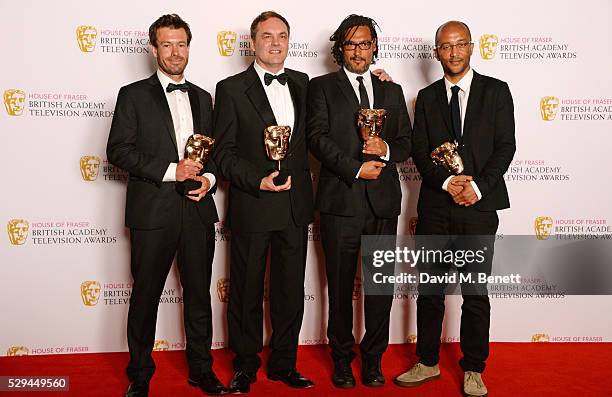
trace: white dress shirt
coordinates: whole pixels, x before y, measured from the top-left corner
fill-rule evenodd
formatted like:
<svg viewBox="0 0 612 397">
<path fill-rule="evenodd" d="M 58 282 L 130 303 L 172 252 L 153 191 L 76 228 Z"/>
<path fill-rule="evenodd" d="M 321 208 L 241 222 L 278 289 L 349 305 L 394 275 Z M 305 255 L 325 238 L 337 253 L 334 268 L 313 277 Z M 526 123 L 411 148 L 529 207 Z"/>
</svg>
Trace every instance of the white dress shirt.
<svg viewBox="0 0 612 397">
<path fill-rule="evenodd" d="M 283 85 L 277 80 L 272 80 L 270 85 L 265 85 L 264 75 L 267 73 L 274 75 L 278 75 L 284 73 L 284 67 L 276 73 L 269 72 L 256 62 L 254 62 L 254 67 L 262 84 L 272 110 L 277 123 L 280 126 L 290 126 L 292 131 L 294 130 L 295 116 L 294 104 L 293 103 L 288 83 Z M 290 140 L 293 135 L 291 133 Z"/>
<path fill-rule="evenodd" d="M 465 117 L 469 96 L 471 84 L 473 79 L 473 70 L 470 68 L 466 74 L 462 77 L 460 81 L 454 84 L 445 77 L 444 78 L 448 102 L 450 103 L 452 96 L 451 88 L 456 85 L 460 88 L 458 95 L 459 99 L 461 123 L 461 134 L 463 137 L 463 133 Z M 483 197 L 475 182 L 471 180 L 471 184 L 479 200 Z M 448 184 L 453 176 L 449 176 L 444 182 L 442 188 L 447 192 Z"/>
<path fill-rule="evenodd" d="M 193 121 L 188 93 L 180 90 L 175 90 L 170 93 L 165 90 L 169 83 L 180 84 L 185 83 L 185 77 L 179 83 L 173 80 L 158 69 L 157 76 L 163 88 L 171 114 L 176 138 L 178 155 L 179 160 L 184 159 L 184 148 L 189 137 L 194 133 L 193 128 Z M 177 163 L 170 163 L 163 178 L 163 182 L 171 182 L 176 181 L 176 175 Z M 202 175 L 209 180 L 211 188 L 216 182 L 216 177 L 210 173 L 205 173 Z"/>
<path fill-rule="evenodd" d="M 374 108 L 374 98 L 373 87 L 371 78 L 371 74 L 369 70 L 360 75 L 349 71 L 344 67 L 343 69 L 349 80 L 357 98 L 357 101 L 360 102 L 359 83 L 356 77 L 363 77 L 363 83 L 365 87 L 369 102 L 370 108 Z M 383 160 L 388 161 L 390 158 L 390 149 L 387 143 L 383 140 L 387 148 L 386 155 L 379 157 Z M 357 179 L 361 171 L 362 165 L 359 170 L 355 178 Z"/>
</svg>

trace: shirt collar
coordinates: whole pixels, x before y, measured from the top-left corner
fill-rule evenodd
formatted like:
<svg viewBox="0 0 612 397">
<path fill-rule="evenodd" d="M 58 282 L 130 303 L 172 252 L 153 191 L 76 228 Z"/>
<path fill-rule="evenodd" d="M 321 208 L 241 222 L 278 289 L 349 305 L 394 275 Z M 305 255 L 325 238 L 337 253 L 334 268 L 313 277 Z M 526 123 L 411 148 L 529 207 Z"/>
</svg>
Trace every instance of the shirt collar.
<svg viewBox="0 0 612 397">
<path fill-rule="evenodd" d="M 271 74 L 276 76 L 277 75 L 284 73 L 285 71 L 284 67 L 280 69 L 277 73 L 272 73 L 268 71 L 265 69 L 255 61 L 253 62 L 255 71 L 256 71 L 261 82 L 264 87 L 266 86 L 265 84 L 264 75 L 267 73 Z"/>
<path fill-rule="evenodd" d="M 170 83 L 175 84 L 180 84 L 185 83 L 186 80 L 184 76 L 183 77 L 179 82 L 177 82 L 173 80 L 165 74 L 158 68 L 156 73 L 159 80 L 161 84 L 164 89 L 165 90 Z"/>
<path fill-rule="evenodd" d="M 451 83 L 445 76 L 444 79 L 445 85 L 447 92 L 449 92 L 452 86 L 457 85 L 464 93 L 469 91 L 473 77 L 474 73 L 472 68 L 470 66 L 470 68 L 466 74 L 462 77 L 460 81 L 455 84 Z"/>
<path fill-rule="evenodd" d="M 368 70 L 362 74 L 358 74 L 351 72 L 346 69 L 346 67 L 343 67 L 343 69 L 348 78 L 351 83 L 352 84 L 357 82 L 356 78 L 360 76 L 364 77 L 364 85 L 368 85 L 371 86 L 371 75 L 369 71 L 370 70 Z"/>
</svg>

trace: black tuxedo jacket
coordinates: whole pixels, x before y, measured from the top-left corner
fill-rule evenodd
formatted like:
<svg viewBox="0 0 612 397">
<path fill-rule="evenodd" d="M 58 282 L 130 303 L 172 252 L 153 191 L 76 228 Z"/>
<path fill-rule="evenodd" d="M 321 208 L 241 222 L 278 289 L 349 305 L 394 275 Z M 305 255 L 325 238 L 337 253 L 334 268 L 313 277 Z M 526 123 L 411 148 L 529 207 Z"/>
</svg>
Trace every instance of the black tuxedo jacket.
<svg viewBox="0 0 612 397">
<path fill-rule="evenodd" d="M 308 76 L 304 73 L 284 68 L 289 77 L 288 83 L 295 110 L 295 120 L 291 135 L 288 152 L 282 164 L 291 174 L 292 185 L 290 190 L 282 192 L 268 192 L 259 190 L 261 179 L 277 168 L 277 162 L 269 160 L 266 154 L 264 143 L 264 129 L 277 123 L 262 84 L 252 64 L 244 71 L 219 82 L 216 87 L 214 121 L 214 135 L 217 145 L 214 155 L 215 160 L 222 174 L 230 183 L 228 214 L 228 221 L 232 230 L 247 232 L 256 232 L 280 230 L 287 226 L 291 218 L 298 225 L 306 225 L 313 220 L 313 202 L 312 183 L 305 139 L 306 98 L 307 91 Z"/>
<path fill-rule="evenodd" d="M 218 219 L 215 204 L 212 197 L 216 184 L 199 203 L 191 201 L 178 194 L 175 189 L 175 182 L 161 182 L 170 162 L 178 162 L 177 143 L 170 109 L 162 86 L 156 74 L 148 78 L 123 87 L 119 91 L 107 145 L 107 158 L 113 164 L 129 172 L 125 217 L 127 227 L 141 229 L 155 229 L 179 220 L 182 201 L 188 200 L 187 204 L 197 206 L 202 223 L 215 223 Z M 189 82 L 190 87 L 188 91 L 194 126 L 194 132 L 210 135 L 212 128 L 212 101 L 209 93 Z M 216 173 L 214 162 L 209 158 L 205 166 L 205 172 Z"/>
<path fill-rule="evenodd" d="M 402 89 L 399 85 L 391 82 L 382 82 L 376 77 L 372 75 L 374 99 L 374 108 L 382 108 L 387 110 L 387 116 L 380 136 L 388 144 L 390 152 L 389 162 L 376 180 L 367 181 L 355 178 L 362 164 L 361 159 L 363 144 L 357 125 L 359 102 L 345 72 L 341 70 L 315 78 L 310 83 L 308 92 L 308 144 L 314 156 L 322 163 L 316 199 L 316 208 L 325 213 L 343 216 L 356 216 L 364 198 L 361 184 L 365 184 L 365 190 L 376 216 L 382 218 L 397 217 L 401 211 L 401 200 L 402 196 L 396 164 L 409 158 L 411 150 L 411 126 Z"/>
<path fill-rule="evenodd" d="M 513 103 L 509 88 L 505 82 L 474 72 L 465 117 L 460 152 L 465 168 L 463 174 L 472 176 L 483 196 L 473 207 L 478 210 L 491 211 L 510 207 L 507 190 L 503 177 L 509 166 L 515 152 L 515 128 Z M 444 80 L 440 79 L 419 92 L 416 103 L 413 142 L 413 160 L 423 179 L 418 203 L 419 215 L 423 209 L 435 207 L 448 207 L 456 205 L 449 194 L 442 189 L 443 182 L 452 174 L 442 166 L 434 165 L 429 154 L 441 144 L 454 139 L 449 105 Z"/>
</svg>

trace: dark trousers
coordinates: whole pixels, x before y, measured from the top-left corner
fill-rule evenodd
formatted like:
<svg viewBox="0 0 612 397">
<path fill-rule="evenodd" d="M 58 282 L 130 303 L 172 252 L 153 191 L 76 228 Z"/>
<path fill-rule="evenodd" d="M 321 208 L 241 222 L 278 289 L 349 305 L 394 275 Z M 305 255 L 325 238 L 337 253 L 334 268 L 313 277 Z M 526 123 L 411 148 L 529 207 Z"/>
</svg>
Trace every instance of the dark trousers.
<svg viewBox="0 0 612 397">
<path fill-rule="evenodd" d="M 210 285 L 215 243 L 213 223 L 203 224 L 195 206 L 185 199 L 182 206 L 180 219 L 164 228 L 152 230 L 131 229 L 131 271 L 133 279 L 133 285 L 128 315 L 127 332 L 130 360 L 126 371 L 130 380 L 149 380 L 156 369 L 151 354 L 154 344 L 157 315 L 160 297 L 175 255 L 183 289 L 184 323 L 186 338 L 186 352 L 190 375 L 195 376 L 211 371 L 212 359 L 210 352 L 212 337 L 212 316 L 210 294 Z"/>
<path fill-rule="evenodd" d="M 354 282 L 359 256 L 362 235 L 395 235 L 397 231 L 397 218 L 385 219 L 376 217 L 368 203 L 368 199 L 364 197 L 363 206 L 357 216 L 346 217 L 323 213 L 320 217 L 321 237 L 325 257 L 328 288 L 328 326 L 327 333 L 333 361 L 344 359 L 352 360 L 354 354 L 352 350 L 355 343 L 353 332 L 353 296 Z M 387 347 L 389 339 L 390 312 L 393 298 L 392 294 L 386 295 L 372 295 L 364 294 L 364 305 L 365 333 L 360 346 L 363 361 L 380 359 Z"/>
<path fill-rule="evenodd" d="M 231 242 L 230 291 L 228 310 L 229 345 L 235 356 L 233 363 L 235 371 L 256 372 L 261 365 L 261 360 L 258 353 L 262 351 L 263 343 L 263 310 L 264 280 L 268 254 L 270 250 L 269 297 L 271 324 L 273 330 L 270 342 L 271 352 L 267 366 L 269 371 L 284 371 L 296 367 L 297 350 L 304 309 L 304 282 L 306 259 L 308 226 L 296 226 L 291 220 L 286 228 L 277 231 L 250 233 L 232 231 Z"/>
<path fill-rule="evenodd" d="M 440 246 L 441 239 L 433 239 L 435 248 L 460 249 L 475 249 L 487 245 L 485 260 L 481 265 L 467 265 L 457 270 L 461 272 L 483 272 L 490 275 L 493 255 L 493 244 L 498 225 L 498 218 L 496 212 L 482 212 L 470 207 L 466 208 L 453 207 L 449 209 L 430 209 L 420 212 L 417 227 L 417 237 L 431 235 L 452 235 L 458 238 L 453 241 L 449 240 L 445 248 Z M 463 355 L 459 363 L 464 371 L 483 372 L 489 351 L 490 304 L 485 285 L 472 285 L 463 283 L 462 288 L 463 299 L 460 332 L 460 344 Z M 447 284 L 440 283 L 436 285 L 419 285 L 419 296 L 417 300 L 417 346 L 416 353 L 422 363 L 431 367 L 439 362 L 440 339 L 445 308 L 445 296 L 443 291 Z M 450 265 L 435 264 L 419 265 L 419 271 L 438 275 L 450 270 Z M 432 239 L 422 238 L 431 244 Z"/>
</svg>

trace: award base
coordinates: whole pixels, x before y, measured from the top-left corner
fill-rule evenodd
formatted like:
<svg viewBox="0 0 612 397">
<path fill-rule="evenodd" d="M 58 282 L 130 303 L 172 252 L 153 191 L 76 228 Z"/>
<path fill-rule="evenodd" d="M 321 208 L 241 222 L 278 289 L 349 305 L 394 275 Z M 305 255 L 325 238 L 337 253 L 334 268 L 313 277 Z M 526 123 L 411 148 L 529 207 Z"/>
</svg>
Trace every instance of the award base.
<svg viewBox="0 0 612 397">
<path fill-rule="evenodd" d="M 280 170 L 271 170 L 270 172 L 278 171 L 279 175 L 274 178 L 273 181 L 276 186 L 282 185 L 286 183 L 288 178 L 291 172 L 287 169 L 282 169 Z"/>
<path fill-rule="evenodd" d="M 180 195 L 185 196 L 197 196 L 194 194 L 189 194 L 189 192 L 195 190 L 199 189 L 202 185 L 202 183 L 198 181 L 191 179 L 187 179 L 184 181 L 180 182 L 176 182 L 175 186 L 176 190 Z"/>
</svg>

